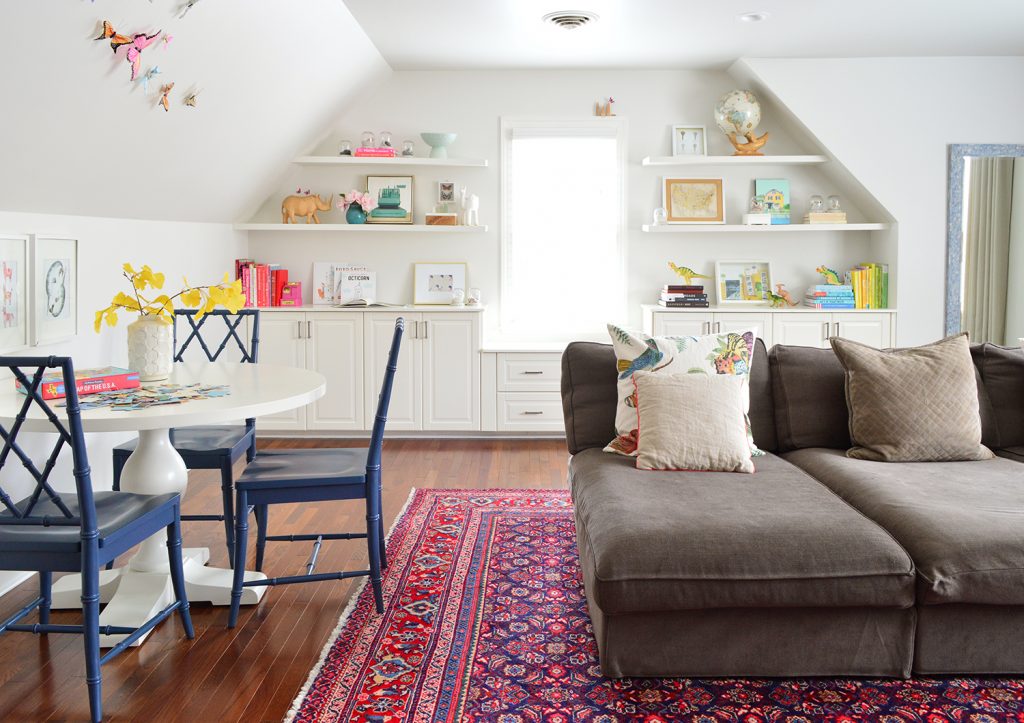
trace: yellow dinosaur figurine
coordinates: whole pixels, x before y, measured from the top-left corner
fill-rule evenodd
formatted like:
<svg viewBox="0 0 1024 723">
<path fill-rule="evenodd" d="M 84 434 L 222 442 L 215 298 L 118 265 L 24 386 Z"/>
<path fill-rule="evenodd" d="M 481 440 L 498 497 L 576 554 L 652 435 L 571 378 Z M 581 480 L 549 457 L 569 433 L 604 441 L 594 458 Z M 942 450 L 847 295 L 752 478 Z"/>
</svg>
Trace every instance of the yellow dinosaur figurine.
<svg viewBox="0 0 1024 723">
<path fill-rule="evenodd" d="M 843 285 L 836 271 L 827 267 L 820 265 L 815 271 L 823 276 L 826 284 L 833 285 Z"/>
<path fill-rule="evenodd" d="M 669 268 L 675 272 L 678 276 L 684 280 L 686 285 L 692 285 L 694 278 L 709 279 L 709 281 L 712 277 L 700 274 L 689 268 L 684 266 L 678 266 L 672 262 L 668 263 Z"/>
</svg>

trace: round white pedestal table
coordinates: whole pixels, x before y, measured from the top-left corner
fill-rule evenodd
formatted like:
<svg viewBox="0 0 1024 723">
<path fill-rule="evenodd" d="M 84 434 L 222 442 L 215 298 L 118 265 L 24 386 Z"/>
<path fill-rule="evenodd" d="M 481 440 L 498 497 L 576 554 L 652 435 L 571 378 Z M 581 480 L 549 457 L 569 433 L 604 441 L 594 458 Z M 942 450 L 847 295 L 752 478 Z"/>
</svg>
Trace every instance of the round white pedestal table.
<svg viewBox="0 0 1024 723">
<path fill-rule="evenodd" d="M 189 476 L 183 460 L 171 444 L 170 428 L 230 423 L 305 406 L 325 395 L 326 379 L 317 372 L 279 365 L 228 363 L 176 363 L 171 378 L 158 384 L 230 385 L 230 395 L 128 411 L 114 411 L 108 408 L 84 410 L 81 415 L 84 432 L 138 432 L 139 443 L 122 470 L 121 490 L 144 494 L 185 493 Z M 147 538 L 125 567 L 100 572 L 100 602 L 107 604 L 100 616 L 100 625 L 138 627 L 173 600 L 168 564 L 165 533 Z M 204 566 L 210 557 L 208 548 L 185 548 L 183 552 L 187 595 L 191 602 L 207 601 L 215 605 L 230 605 L 232 570 Z M 54 582 L 52 608 L 81 608 L 80 575 L 68 575 Z M 0 394 L 0 424 L 10 427 L 25 398 L 12 390 Z M 21 429 L 33 432 L 52 432 L 53 428 L 35 404 Z M 244 588 L 242 604 L 257 604 L 267 588 L 262 586 Z M 103 648 L 116 645 L 125 635 L 100 636 Z M 266 579 L 264 574 L 247 570 L 245 580 Z M 53 406 L 58 416 L 67 418 L 65 408 Z M 92 480 L 97 489 L 106 489 L 106 481 Z"/>
</svg>

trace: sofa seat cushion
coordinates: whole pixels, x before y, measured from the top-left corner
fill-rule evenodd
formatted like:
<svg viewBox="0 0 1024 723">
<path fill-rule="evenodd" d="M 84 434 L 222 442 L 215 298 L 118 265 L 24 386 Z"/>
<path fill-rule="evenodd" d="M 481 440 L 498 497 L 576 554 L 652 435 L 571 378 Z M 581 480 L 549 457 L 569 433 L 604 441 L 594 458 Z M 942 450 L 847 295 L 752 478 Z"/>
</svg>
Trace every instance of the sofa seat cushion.
<svg viewBox="0 0 1024 723">
<path fill-rule="evenodd" d="M 1024 605 L 1024 465 L 1000 458 L 976 461 L 929 463 L 890 463 L 850 459 L 841 451 L 818 448 L 787 453 L 784 458 L 807 471 L 892 534 L 913 558 L 918 575 L 918 604 L 974 603 L 997 605 Z"/>
<path fill-rule="evenodd" d="M 741 473 L 637 470 L 632 459 L 588 449 L 570 459 L 569 480 L 575 505 L 581 562 L 594 579 L 589 600 L 607 614 L 717 608 L 778 607 L 907 607 L 913 605 L 914 574 L 911 559 L 891 536 L 798 468 L 771 454 L 756 458 L 754 475 Z"/>
</svg>

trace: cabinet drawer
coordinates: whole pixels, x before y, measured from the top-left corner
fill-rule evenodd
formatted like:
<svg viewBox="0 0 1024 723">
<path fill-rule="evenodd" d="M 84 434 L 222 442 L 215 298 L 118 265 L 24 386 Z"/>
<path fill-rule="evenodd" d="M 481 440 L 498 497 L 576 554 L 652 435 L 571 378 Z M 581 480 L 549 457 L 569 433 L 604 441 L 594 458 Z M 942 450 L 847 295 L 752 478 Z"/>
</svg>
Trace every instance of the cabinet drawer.
<svg viewBox="0 0 1024 723">
<path fill-rule="evenodd" d="M 498 392 L 497 431 L 549 431 L 560 432 L 564 430 L 561 395 L 555 392 L 539 393 L 522 392 L 504 393 Z"/>
<path fill-rule="evenodd" d="M 560 391 L 561 353 L 503 353 L 497 355 L 498 391 Z"/>
</svg>

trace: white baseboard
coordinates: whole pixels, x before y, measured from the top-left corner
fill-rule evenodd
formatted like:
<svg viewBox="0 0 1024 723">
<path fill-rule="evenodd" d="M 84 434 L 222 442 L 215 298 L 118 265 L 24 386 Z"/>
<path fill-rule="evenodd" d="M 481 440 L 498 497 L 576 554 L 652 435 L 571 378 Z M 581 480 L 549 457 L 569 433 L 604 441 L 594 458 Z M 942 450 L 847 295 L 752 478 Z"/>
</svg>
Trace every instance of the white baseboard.
<svg viewBox="0 0 1024 723">
<path fill-rule="evenodd" d="M 482 431 L 460 432 L 386 431 L 384 439 L 479 439 L 502 440 L 543 439 L 565 439 L 565 432 L 486 432 Z M 260 430 L 257 425 L 257 437 L 262 439 L 285 438 L 334 439 L 368 439 L 371 433 L 367 431 L 328 431 Z"/>
<path fill-rule="evenodd" d="M 5 595 L 16 587 L 35 576 L 36 572 L 14 571 L 0 571 L 0 596 Z"/>
</svg>

